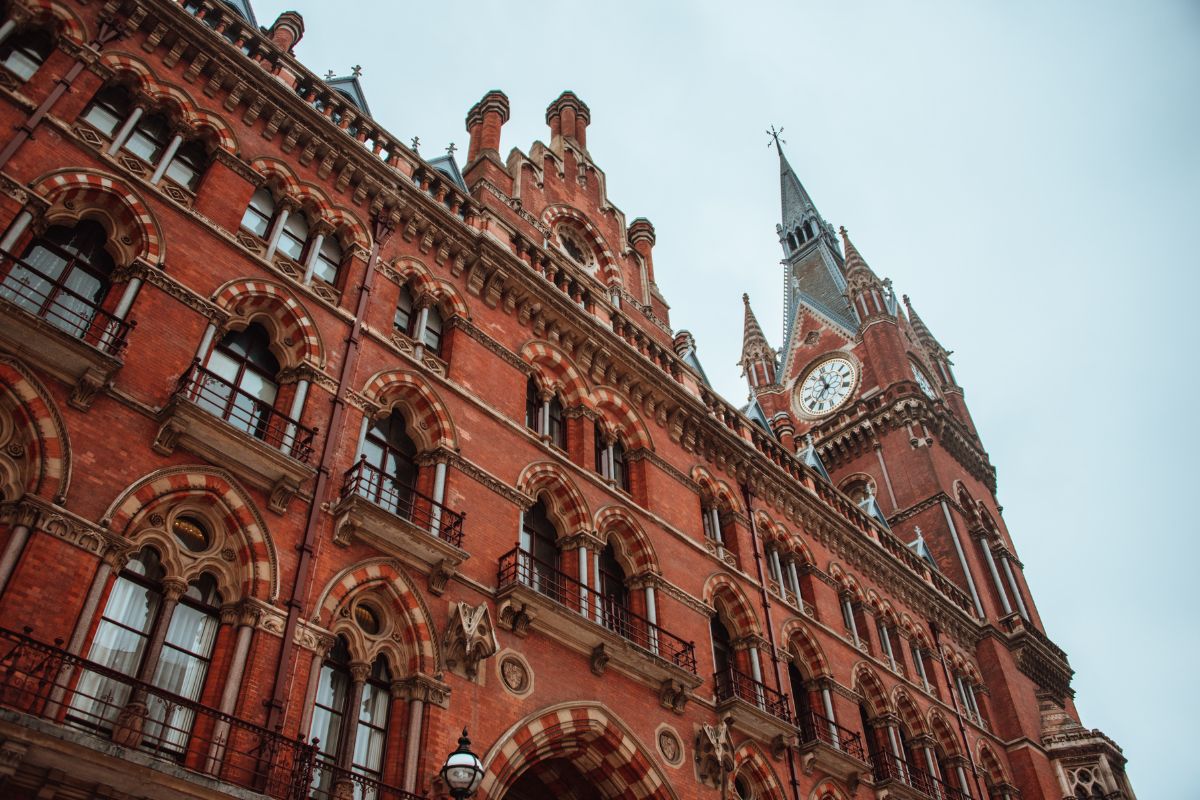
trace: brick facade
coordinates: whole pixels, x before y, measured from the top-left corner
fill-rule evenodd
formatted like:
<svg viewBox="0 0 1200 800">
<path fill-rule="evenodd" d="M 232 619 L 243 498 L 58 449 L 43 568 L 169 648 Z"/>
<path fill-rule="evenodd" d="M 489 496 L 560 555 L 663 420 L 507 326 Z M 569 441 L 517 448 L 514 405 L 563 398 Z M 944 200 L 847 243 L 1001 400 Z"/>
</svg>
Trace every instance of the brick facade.
<svg viewBox="0 0 1200 800">
<path fill-rule="evenodd" d="M 293 11 L 260 31 L 247 4 L 206 0 L 12 0 L 0 28 L 0 383 L 0 786 L 5 796 L 362 797 L 448 796 L 437 771 L 465 727 L 485 768 L 478 797 L 663 798 L 1132 798 L 1119 747 L 1077 722 L 1066 655 L 1046 637 L 994 495 L 995 477 L 943 350 L 916 314 L 811 207 L 789 227 L 790 166 L 781 158 L 785 211 L 780 237 L 797 283 L 831 279 L 847 305 L 801 292 L 778 359 L 746 304 L 748 407 L 731 406 L 706 383 L 689 333 L 673 331 L 653 274 L 654 226 L 619 211 L 587 149 L 588 106 L 568 91 L 547 107 L 548 140 L 500 157 L 508 98 L 493 90 L 467 112 L 468 163 L 424 159 L 370 119 L 355 76 L 317 78 L 289 53 L 305 26 Z M 803 385 L 833 355 L 848 363 L 847 398 L 816 414 L 804 409 Z"/>
</svg>

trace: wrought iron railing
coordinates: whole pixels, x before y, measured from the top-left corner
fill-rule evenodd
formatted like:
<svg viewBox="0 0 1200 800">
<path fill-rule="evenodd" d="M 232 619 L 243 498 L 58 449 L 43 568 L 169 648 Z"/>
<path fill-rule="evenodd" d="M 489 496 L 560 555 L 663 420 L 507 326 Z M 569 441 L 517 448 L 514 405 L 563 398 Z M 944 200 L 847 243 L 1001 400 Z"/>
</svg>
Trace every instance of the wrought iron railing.
<svg viewBox="0 0 1200 800">
<path fill-rule="evenodd" d="M 971 800 L 969 795 L 939 779 L 927 772 L 890 753 L 877 752 L 871 754 L 871 761 L 876 781 L 891 780 L 898 781 L 910 786 L 933 800 Z"/>
<path fill-rule="evenodd" d="M 342 500 L 358 495 L 454 546 L 461 547 L 463 538 L 463 526 L 465 515 L 454 511 L 412 487 L 398 481 L 392 476 L 367 462 L 364 457 L 344 474 L 341 496 Z"/>
<path fill-rule="evenodd" d="M 798 720 L 802 743 L 819 742 L 841 751 L 865 763 L 868 761 L 865 748 L 860 735 L 813 711 L 809 711 Z"/>
<path fill-rule="evenodd" d="M 717 701 L 722 702 L 734 699 L 741 699 L 784 721 L 790 721 L 787 696 L 748 676 L 733 667 L 729 667 L 714 674 Z"/>
<path fill-rule="evenodd" d="M 422 800 L 421 796 L 413 794 L 360 773 L 341 768 L 319 758 L 314 765 L 314 776 L 310 791 L 307 796 L 308 800 L 331 800 L 342 797 L 351 797 L 355 800 Z M 339 790 L 339 785 L 347 785 L 351 791 Z"/>
<path fill-rule="evenodd" d="M 297 422 L 268 403 L 242 390 L 222 377 L 204 368 L 196 359 L 179 379 L 174 393 L 176 397 L 182 397 L 206 411 L 226 421 L 232 426 L 261 440 L 303 463 L 309 463 L 313 452 L 313 441 L 316 431 Z"/>
<path fill-rule="evenodd" d="M 643 651 L 664 659 L 694 674 L 697 670 L 694 644 L 679 637 L 624 606 L 614 599 L 594 590 L 562 572 L 554 566 L 535 558 L 526 551 L 516 548 L 501 556 L 499 563 L 499 589 L 518 584 L 525 585 L 616 633 Z"/>
<path fill-rule="evenodd" d="M 54 646 L 34 640 L 28 627 L 22 634 L 0 627 L 0 706 L 82 731 L 104 740 L 97 747 L 110 747 L 109 741 L 159 760 L 281 800 L 303 800 L 308 797 L 313 780 L 318 743 L 289 738 L 74 655 L 60 648 L 61 639 Z"/>
<path fill-rule="evenodd" d="M 136 323 L 123 320 L 102 308 L 98 302 L 71 289 L 62 279 L 43 272 L 29 263 L 10 254 L 0 251 L 0 297 L 72 336 L 111 356 L 119 357 L 127 344 L 127 336 Z"/>
</svg>

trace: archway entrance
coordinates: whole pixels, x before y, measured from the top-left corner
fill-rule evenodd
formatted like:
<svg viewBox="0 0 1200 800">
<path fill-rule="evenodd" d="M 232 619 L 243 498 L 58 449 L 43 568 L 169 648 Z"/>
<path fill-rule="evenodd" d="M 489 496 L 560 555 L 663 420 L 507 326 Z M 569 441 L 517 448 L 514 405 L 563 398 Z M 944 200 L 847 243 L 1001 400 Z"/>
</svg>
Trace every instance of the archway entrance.
<svg viewBox="0 0 1200 800">
<path fill-rule="evenodd" d="M 566 758 L 554 758 L 532 764 L 509 789 L 505 795 L 503 800 L 608 800 L 584 775 L 582 771 Z"/>
</svg>

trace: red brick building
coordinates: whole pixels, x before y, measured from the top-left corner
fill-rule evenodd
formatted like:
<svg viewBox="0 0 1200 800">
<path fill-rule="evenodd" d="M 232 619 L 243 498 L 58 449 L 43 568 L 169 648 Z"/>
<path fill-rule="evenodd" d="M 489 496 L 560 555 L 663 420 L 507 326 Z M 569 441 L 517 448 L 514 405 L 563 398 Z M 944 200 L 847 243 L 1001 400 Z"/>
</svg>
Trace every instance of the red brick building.
<svg viewBox="0 0 1200 800">
<path fill-rule="evenodd" d="M 305 28 L 293 12 L 260 29 L 247 2 L 212 0 L 10 0 L 0 28 L 0 792 L 4 797 L 402 797 L 445 794 L 436 773 L 465 726 L 485 767 L 480 798 L 1133 798 L 1118 746 L 1076 720 L 1066 656 L 1045 634 L 994 496 L 995 476 L 942 347 L 911 308 L 822 217 L 781 153 L 781 236 L 787 279 L 785 340 L 772 349 L 747 304 L 743 361 L 753 399 L 739 409 L 709 387 L 690 333 L 674 330 L 653 269 L 654 227 L 610 202 L 606 177 L 588 153 L 589 107 L 568 91 L 547 107 L 548 140 L 501 155 L 508 98 L 491 91 L 466 114 L 470 145 L 462 171 L 451 155 L 428 161 L 374 122 L 357 76 L 318 78 L 290 54 Z"/>
</svg>

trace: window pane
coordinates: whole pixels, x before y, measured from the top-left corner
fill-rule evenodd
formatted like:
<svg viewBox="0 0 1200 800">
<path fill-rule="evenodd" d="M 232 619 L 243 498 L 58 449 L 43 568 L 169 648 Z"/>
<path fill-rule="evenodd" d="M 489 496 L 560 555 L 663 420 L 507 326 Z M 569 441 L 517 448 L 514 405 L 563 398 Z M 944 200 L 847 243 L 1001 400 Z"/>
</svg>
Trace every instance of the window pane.
<svg viewBox="0 0 1200 800">
<path fill-rule="evenodd" d="M 266 188 L 260 188 L 254 193 L 241 221 L 241 226 L 260 237 L 265 237 L 269 230 L 275 207 L 274 199 Z"/>
<path fill-rule="evenodd" d="M 127 141 L 121 148 L 152 164 L 156 164 L 163 152 L 169 139 L 170 133 L 165 120 L 160 115 L 148 115 L 141 118 Z"/>
</svg>

